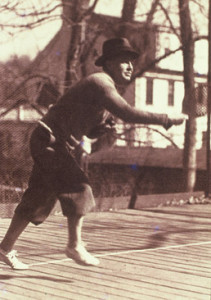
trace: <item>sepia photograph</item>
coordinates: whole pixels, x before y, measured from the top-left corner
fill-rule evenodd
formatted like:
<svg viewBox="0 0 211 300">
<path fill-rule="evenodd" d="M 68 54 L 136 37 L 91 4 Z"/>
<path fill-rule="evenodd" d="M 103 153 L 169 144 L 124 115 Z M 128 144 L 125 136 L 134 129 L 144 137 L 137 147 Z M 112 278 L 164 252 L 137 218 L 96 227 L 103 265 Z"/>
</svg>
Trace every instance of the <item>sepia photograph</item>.
<svg viewBox="0 0 211 300">
<path fill-rule="evenodd" d="M 211 300 L 211 84 L 211 0 L 7 0 L 1 0 L 0 5 L 0 300 L 207 300 Z"/>
</svg>

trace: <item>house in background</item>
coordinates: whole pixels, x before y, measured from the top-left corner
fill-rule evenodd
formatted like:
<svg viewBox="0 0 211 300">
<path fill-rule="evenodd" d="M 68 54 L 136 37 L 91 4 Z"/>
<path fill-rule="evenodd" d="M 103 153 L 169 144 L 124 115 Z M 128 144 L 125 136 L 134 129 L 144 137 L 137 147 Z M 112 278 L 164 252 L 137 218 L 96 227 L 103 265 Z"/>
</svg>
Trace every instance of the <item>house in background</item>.
<svg viewBox="0 0 211 300">
<path fill-rule="evenodd" d="M 92 179 L 96 194 L 113 195 L 130 193 L 134 181 L 138 173 L 144 174 L 140 180 L 140 193 L 176 192 L 182 190 L 182 154 L 184 135 L 184 125 L 173 127 L 167 132 L 160 126 L 136 126 L 131 127 L 127 124 L 122 124 L 119 120 L 118 125 L 119 138 L 110 150 L 106 148 L 104 143 L 102 150 L 94 153 L 88 158 Z M 30 66 L 31 73 L 36 75 L 30 79 L 24 87 L 20 87 L 19 91 L 10 102 L 15 103 L 14 107 L 9 106 L 1 107 L 0 122 L 8 122 L 7 126 L 21 122 L 27 128 L 28 124 L 31 129 L 47 110 L 48 106 L 55 103 L 64 90 L 67 52 L 71 36 L 71 27 L 64 21 L 60 30 L 43 51 L 41 51 Z M 182 71 L 170 69 L 173 65 L 169 57 L 168 66 L 164 64 L 165 68 L 162 67 L 163 62 L 152 69 L 144 73 L 142 77 L 135 80 L 124 92 L 124 96 L 130 104 L 142 109 L 163 113 L 181 113 L 184 92 Z M 119 18 L 94 14 L 90 22 L 88 37 L 92 38 L 93 46 L 86 54 L 86 59 L 82 60 L 79 66 L 79 74 L 83 76 L 99 70 L 93 63 L 100 54 L 103 41 L 114 36 L 118 32 L 119 24 Z M 134 26 L 128 27 L 128 35 L 135 49 L 142 49 L 144 24 L 134 21 Z M 202 147 L 202 141 L 203 133 L 206 129 L 206 117 L 200 117 L 199 121 L 198 154 L 198 166 L 199 172 L 205 169 L 205 153 Z M 149 50 L 145 61 L 153 60 L 157 54 L 158 36 L 159 29 L 155 26 L 150 29 Z M 196 86 L 203 86 L 206 82 L 206 76 L 196 74 Z M 203 180 L 199 179 L 196 189 L 203 189 Z M 21 146 L 24 142 L 20 137 L 15 139 Z M 96 38 L 92 37 L 97 29 L 100 33 Z M 22 134 L 25 140 L 29 137 Z M 105 181 L 109 176 L 109 183 Z M 123 182 L 125 187 L 122 191 Z"/>
</svg>

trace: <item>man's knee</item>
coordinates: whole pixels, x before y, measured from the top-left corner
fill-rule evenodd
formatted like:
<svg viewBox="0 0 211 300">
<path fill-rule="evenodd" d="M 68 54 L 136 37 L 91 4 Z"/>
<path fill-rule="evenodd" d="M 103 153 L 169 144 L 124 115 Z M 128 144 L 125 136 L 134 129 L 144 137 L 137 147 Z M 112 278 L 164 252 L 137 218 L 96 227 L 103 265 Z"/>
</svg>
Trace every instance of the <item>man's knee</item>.
<svg viewBox="0 0 211 300">
<path fill-rule="evenodd" d="M 91 198 L 95 197 L 93 195 L 93 192 L 91 186 L 88 184 L 82 184 L 82 190 L 79 194 L 83 195 L 83 197 Z"/>
<path fill-rule="evenodd" d="M 76 192 L 70 193 L 63 193 L 59 195 L 59 200 L 60 200 L 63 213 L 65 216 L 69 216 L 71 214 L 85 215 L 85 214 L 93 209 L 95 205 L 94 197 L 93 194 L 92 189 L 90 185 L 83 183 L 85 184 L 82 184 L 78 187 Z"/>
</svg>

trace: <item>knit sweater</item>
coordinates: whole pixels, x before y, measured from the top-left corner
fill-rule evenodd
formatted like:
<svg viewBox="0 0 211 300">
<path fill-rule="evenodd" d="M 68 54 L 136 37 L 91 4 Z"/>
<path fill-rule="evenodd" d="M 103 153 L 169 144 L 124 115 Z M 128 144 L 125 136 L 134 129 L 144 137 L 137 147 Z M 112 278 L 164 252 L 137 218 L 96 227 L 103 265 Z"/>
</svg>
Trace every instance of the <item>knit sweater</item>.
<svg viewBox="0 0 211 300">
<path fill-rule="evenodd" d="M 119 118 L 128 123 L 157 124 L 166 126 L 168 119 L 167 114 L 158 114 L 140 110 L 129 105 L 125 99 L 119 94 L 114 81 L 106 72 L 99 72 L 88 76 L 77 83 L 69 89 L 67 93 L 63 95 L 55 105 L 51 107 L 47 113 L 43 118 L 42 121 L 46 123 L 52 130 L 65 139 L 67 139 L 72 134 L 76 139 L 80 140 L 83 135 L 89 136 L 89 133 L 97 126 L 102 123 L 108 118 L 110 114 Z"/>
</svg>

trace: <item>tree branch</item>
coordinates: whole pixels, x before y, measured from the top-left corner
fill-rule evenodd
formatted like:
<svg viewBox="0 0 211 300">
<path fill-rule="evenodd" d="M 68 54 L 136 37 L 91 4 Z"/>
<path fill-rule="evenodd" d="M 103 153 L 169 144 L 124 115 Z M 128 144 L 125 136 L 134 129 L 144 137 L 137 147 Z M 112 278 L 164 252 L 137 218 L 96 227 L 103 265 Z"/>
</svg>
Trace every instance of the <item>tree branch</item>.
<svg viewBox="0 0 211 300">
<path fill-rule="evenodd" d="M 121 138 L 121 136 L 126 134 L 131 131 L 134 130 L 142 128 L 146 128 L 159 134 L 170 142 L 175 148 L 179 148 L 175 142 L 174 143 L 173 139 L 168 136 L 160 131 L 160 130 L 147 126 L 143 125 L 138 125 L 140 126 L 132 126 L 128 129 L 127 129 L 123 132 L 119 134 L 115 134 L 116 138 L 130 142 L 134 142 L 143 143 L 142 141 L 135 139 L 129 139 Z"/>
<path fill-rule="evenodd" d="M 174 26 L 173 27 L 173 22 L 172 22 L 170 17 L 165 7 L 160 3 L 159 2 L 159 7 L 160 5 L 162 12 L 163 10 L 165 17 L 166 15 L 166 18 L 170 25 L 170 27 L 173 33 L 176 35 L 180 42 L 181 42 L 181 40 L 180 36 L 177 32 Z"/>
<path fill-rule="evenodd" d="M 94 10 L 96 6 L 99 1 L 100 0 L 95 0 L 92 6 L 84 12 L 83 17 L 83 18 L 89 15 L 94 12 Z"/>
<path fill-rule="evenodd" d="M 46 80 L 50 81 L 48 80 L 50 80 L 48 76 L 46 76 L 39 74 L 33 74 L 29 76 L 20 83 L 15 90 L 8 95 L 0 104 L 2 105 L 3 104 L 8 100 L 17 94 L 18 90 L 22 88 L 26 83 L 28 81 L 34 78 L 40 78 Z M 32 85 L 33 87 L 34 82 Z"/>
<path fill-rule="evenodd" d="M 199 8 L 199 9 L 202 14 L 203 15 L 207 18 L 208 18 L 207 14 L 205 10 L 205 7 L 200 3 L 196 0 L 191 0 L 192 2 L 196 4 Z"/>
<path fill-rule="evenodd" d="M 154 60 L 152 61 L 143 68 L 133 76 L 132 81 L 134 81 L 137 77 L 141 77 L 145 72 L 149 70 L 153 67 L 155 66 L 155 64 L 175 53 L 183 49 L 184 48 L 181 44 L 181 46 L 173 50 L 171 50 L 167 53 L 163 54 L 165 55 L 160 56 Z M 203 36 L 199 36 L 195 38 L 194 37 L 194 42 L 196 42 L 200 40 L 206 39 L 207 41 L 208 37 L 207 35 L 201 35 Z"/>
<path fill-rule="evenodd" d="M 147 15 L 146 24 L 145 22 L 146 27 L 147 27 L 152 24 L 152 21 L 158 5 L 160 4 L 160 2 L 159 4 L 160 0 L 154 0 L 152 4 L 151 8 L 148 14 Z"/>
</svg>

